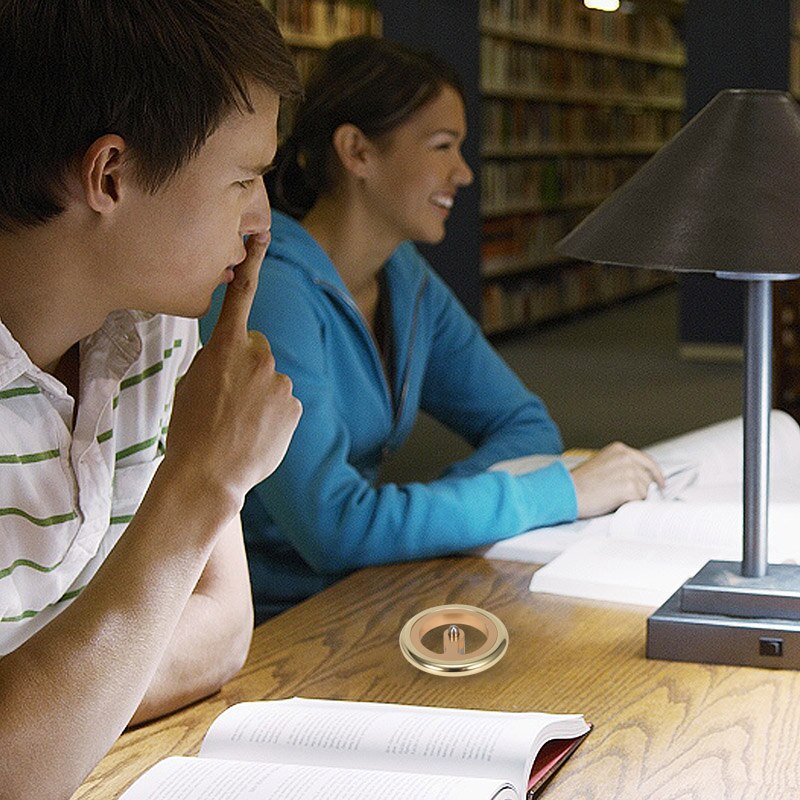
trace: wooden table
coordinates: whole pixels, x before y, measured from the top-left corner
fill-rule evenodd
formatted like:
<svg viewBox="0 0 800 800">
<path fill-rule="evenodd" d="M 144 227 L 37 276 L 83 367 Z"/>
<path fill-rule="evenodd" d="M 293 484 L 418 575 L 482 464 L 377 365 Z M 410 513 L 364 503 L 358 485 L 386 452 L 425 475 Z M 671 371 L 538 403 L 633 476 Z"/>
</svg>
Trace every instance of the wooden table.
<svg viewBox="0 0 800 800">
<path fill-rule="evenodd" d="M 794 672 L 649 661 L 644 658 L 646 610 L 528 593 L 527 586 L 534 567 L 522 564 L 455 557 L 438 560 L 365 569 L 256 629 L 249 660 L 239 675 L 212 698 L 124 735 L 74 796 L 73 800 L 111 800 L 156 760 L 175 754 L 195 754 L 211 721 L 229 704 L 246 700 L 301 696 L 493 709 L 583 713 L 596 728 L 546 789 L 547 800 L 594 798 L 725 800 L 800 799 L 800 674 Z M 396 642 L 403 623 L 419 610 L 448 602 L 481 606 L 500 616 L 510 632 L 510 648 L 504 660 L 483 674 L 447 679 L 418 672 L 403 659 Z"/>
</svg>

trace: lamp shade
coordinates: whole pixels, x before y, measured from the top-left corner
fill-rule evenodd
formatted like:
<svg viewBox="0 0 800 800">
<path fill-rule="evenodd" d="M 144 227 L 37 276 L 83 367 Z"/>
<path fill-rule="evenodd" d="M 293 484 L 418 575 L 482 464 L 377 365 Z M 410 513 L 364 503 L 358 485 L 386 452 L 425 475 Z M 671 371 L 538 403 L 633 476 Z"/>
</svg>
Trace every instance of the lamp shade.
<svg viewBox="0 0 800 800">
<path fill-rule="evenodd" d="M 800 107 L 786 92 L 759 90 L 723 90 L 638 171 L 555 247 L 558 252 L 582 260 L 610 264 L 681 271 L 787 275 L 800 273 Z"/>
</svg>

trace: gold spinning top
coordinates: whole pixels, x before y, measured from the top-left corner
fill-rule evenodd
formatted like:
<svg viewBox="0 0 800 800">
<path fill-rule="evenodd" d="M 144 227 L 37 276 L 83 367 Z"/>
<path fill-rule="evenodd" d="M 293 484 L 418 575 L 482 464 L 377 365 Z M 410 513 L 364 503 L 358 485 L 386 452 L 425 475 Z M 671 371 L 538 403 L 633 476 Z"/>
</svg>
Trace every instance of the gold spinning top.
<svg viewBox="0 0 800 800">
<path fill-rule="evenodd" d="M 434 607 L 421 612 L 407 621 L 400 634 L 400 648 L 405 658 L 418 669 L 433 674 L 452 677 L 474 674 L 484 671 L 496 663 L 505 655 L 509 640 L 507 629 L 497 617 L 489 612 L 473 606 L 452 604 Z M 425 635 L 442 626 L 443 652 L 438 654 L 422 643 Z M 463 627 L 476 629 L 486 637 L 483 643 L 472 651 L 466 652 L 466 635 Z"/>
</svg>

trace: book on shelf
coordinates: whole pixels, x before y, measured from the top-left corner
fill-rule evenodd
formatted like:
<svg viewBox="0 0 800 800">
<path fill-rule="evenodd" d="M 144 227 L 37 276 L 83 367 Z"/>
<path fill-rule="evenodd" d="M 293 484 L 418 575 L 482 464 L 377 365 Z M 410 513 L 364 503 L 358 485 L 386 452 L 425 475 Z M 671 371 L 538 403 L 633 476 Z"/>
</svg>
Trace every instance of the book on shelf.
<svg viewBox="0 0 800 800">
<path fill-rule="evenodd" d="M 647 500 L 626 503 L 613 514 L 532 531 L 498 543 L 479 552 L 486 557 L 546 564 L 532 575 L 530 591 L 658 607 L 710 559 L 742 560 L 743 520 L 743 425 L 739 417 L 646 447 L 668 476 L 665 494 L 652 487 Z M 771 412 L 770 462 L 769 559 L 771 563 L 800 562 L 800 428 L 794 419 L 782 411 Z M 552 457 L 537 457 L 502 463 L 495 467 L 514 472 L 525 472 L 552 461 Z"/>
<path fill-rule="evenodd" d="M 321 797 L 341 797 L 353 800 L 521 800 L 533 798 L 591 730 L 581 715 L 560 715 L 530 712 L 500 712 L 294 698 L 288 700 L 245 702 L 230 707 L 213 722 L 202 743 L 198 757 L 170 757 L 157 763 L 128 788 L 120 800 L 244 800 L 255 796 L 279 800 L 316 800 Z"/>
<path fill-rule="evenodd" d="M 561 48 L 483 36 L 480 47 L 481 85 L 486 93 L 516 87 L 532 92 L 594 92 L 599 98 L 605 95 L 637 96 L 642 105 L 647 106 L 647 99 L 682 99 L 684 92 L 683 70 L 681 66 L 626 59 L 616 56 L 597 53 L 565 50 Z"/>
<path fill-rule="evenodd" d="M 337 39 L 353 35 L 364 34 L 381 35 L 381 14 L 376 10 L 374 2 L 365 0 L 262 0 L 266 6 L 272 10 L 283 34 L 289 38 L 289 43 L 318 47 L 323 47 Z M 295 42 L 292 37 L 299 37 Z"/>
<path fill-rule="evenodd" d="M 636 172 L 646 161 L 645 157 L 611 157 L 601 158 L 546 158 L 512 161 L 487 161 L 481 170 L 481 202 L 483 215 L 502 215 L 507 208 L 529 205 L 533 209 L 555 209 L 571 205 L 591 208 L 597 205 Z"/>
<path fill-rule="evenodd" d="M 485 30 L 520 36 L 536 37 L 561 36 L 568 42 L 574 39 L 577 43 L 613 46 L 647 54 L 656 53 L 681 58 L 685 53 L 676 26 L 668 17 L 662 14 L 613 14 L 587 9 L 581 0 L 533 0 L 510 3 L 506 0 L 480 0 L 481 23 Z"/>
<path fill-rule="evenodd" d="M 507 99 L 485 98 L 482 108 L 482 145 L 485 156 L 499 158 L 546 156 L 551 151 L 561 154 L 588 152 L 600 155 L 653 150 L 673 136 L 681 126 L 681 115 L 679 111 L 625 106 L 586 106 L 563 104 L 555 102 L 546 103 L 531 102 L 517 98 Z"/>
<path fill-rule="evenodd" d="M 496 274 L 485 274 L 482 294 L 483 304 L 482 323 L 487 334 L 541 322 L 568 313 L 604 305 L 671 282 L 675 278 L 669 273 L 620 267 L 616 268 L 577 262 L 566 266 L 554 260 L 552 270 L 529 271 L 525 274 L 507 275 L 505 281 L 500 273 L 505 265 L 500 262 Z"/>
</svg>

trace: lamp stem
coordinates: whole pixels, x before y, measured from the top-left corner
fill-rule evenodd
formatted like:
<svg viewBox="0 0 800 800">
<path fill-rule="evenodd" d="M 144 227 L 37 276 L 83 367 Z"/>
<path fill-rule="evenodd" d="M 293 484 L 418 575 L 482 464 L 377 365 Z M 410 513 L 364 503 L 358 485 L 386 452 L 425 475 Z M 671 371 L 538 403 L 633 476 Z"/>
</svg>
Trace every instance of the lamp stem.
<svg viewBox="0 0 800 800">
<path fill-rule="evenodd" d="M 745 333 L 744 406 L 744 520 L 744 530 L 742 575 L 746 577 L 764 577 L 768 572 L 768 516 L 770 425 L 772 366 L 772 284 L 770 280 L 753 279 L 748 281 Z"/>
</svg>

